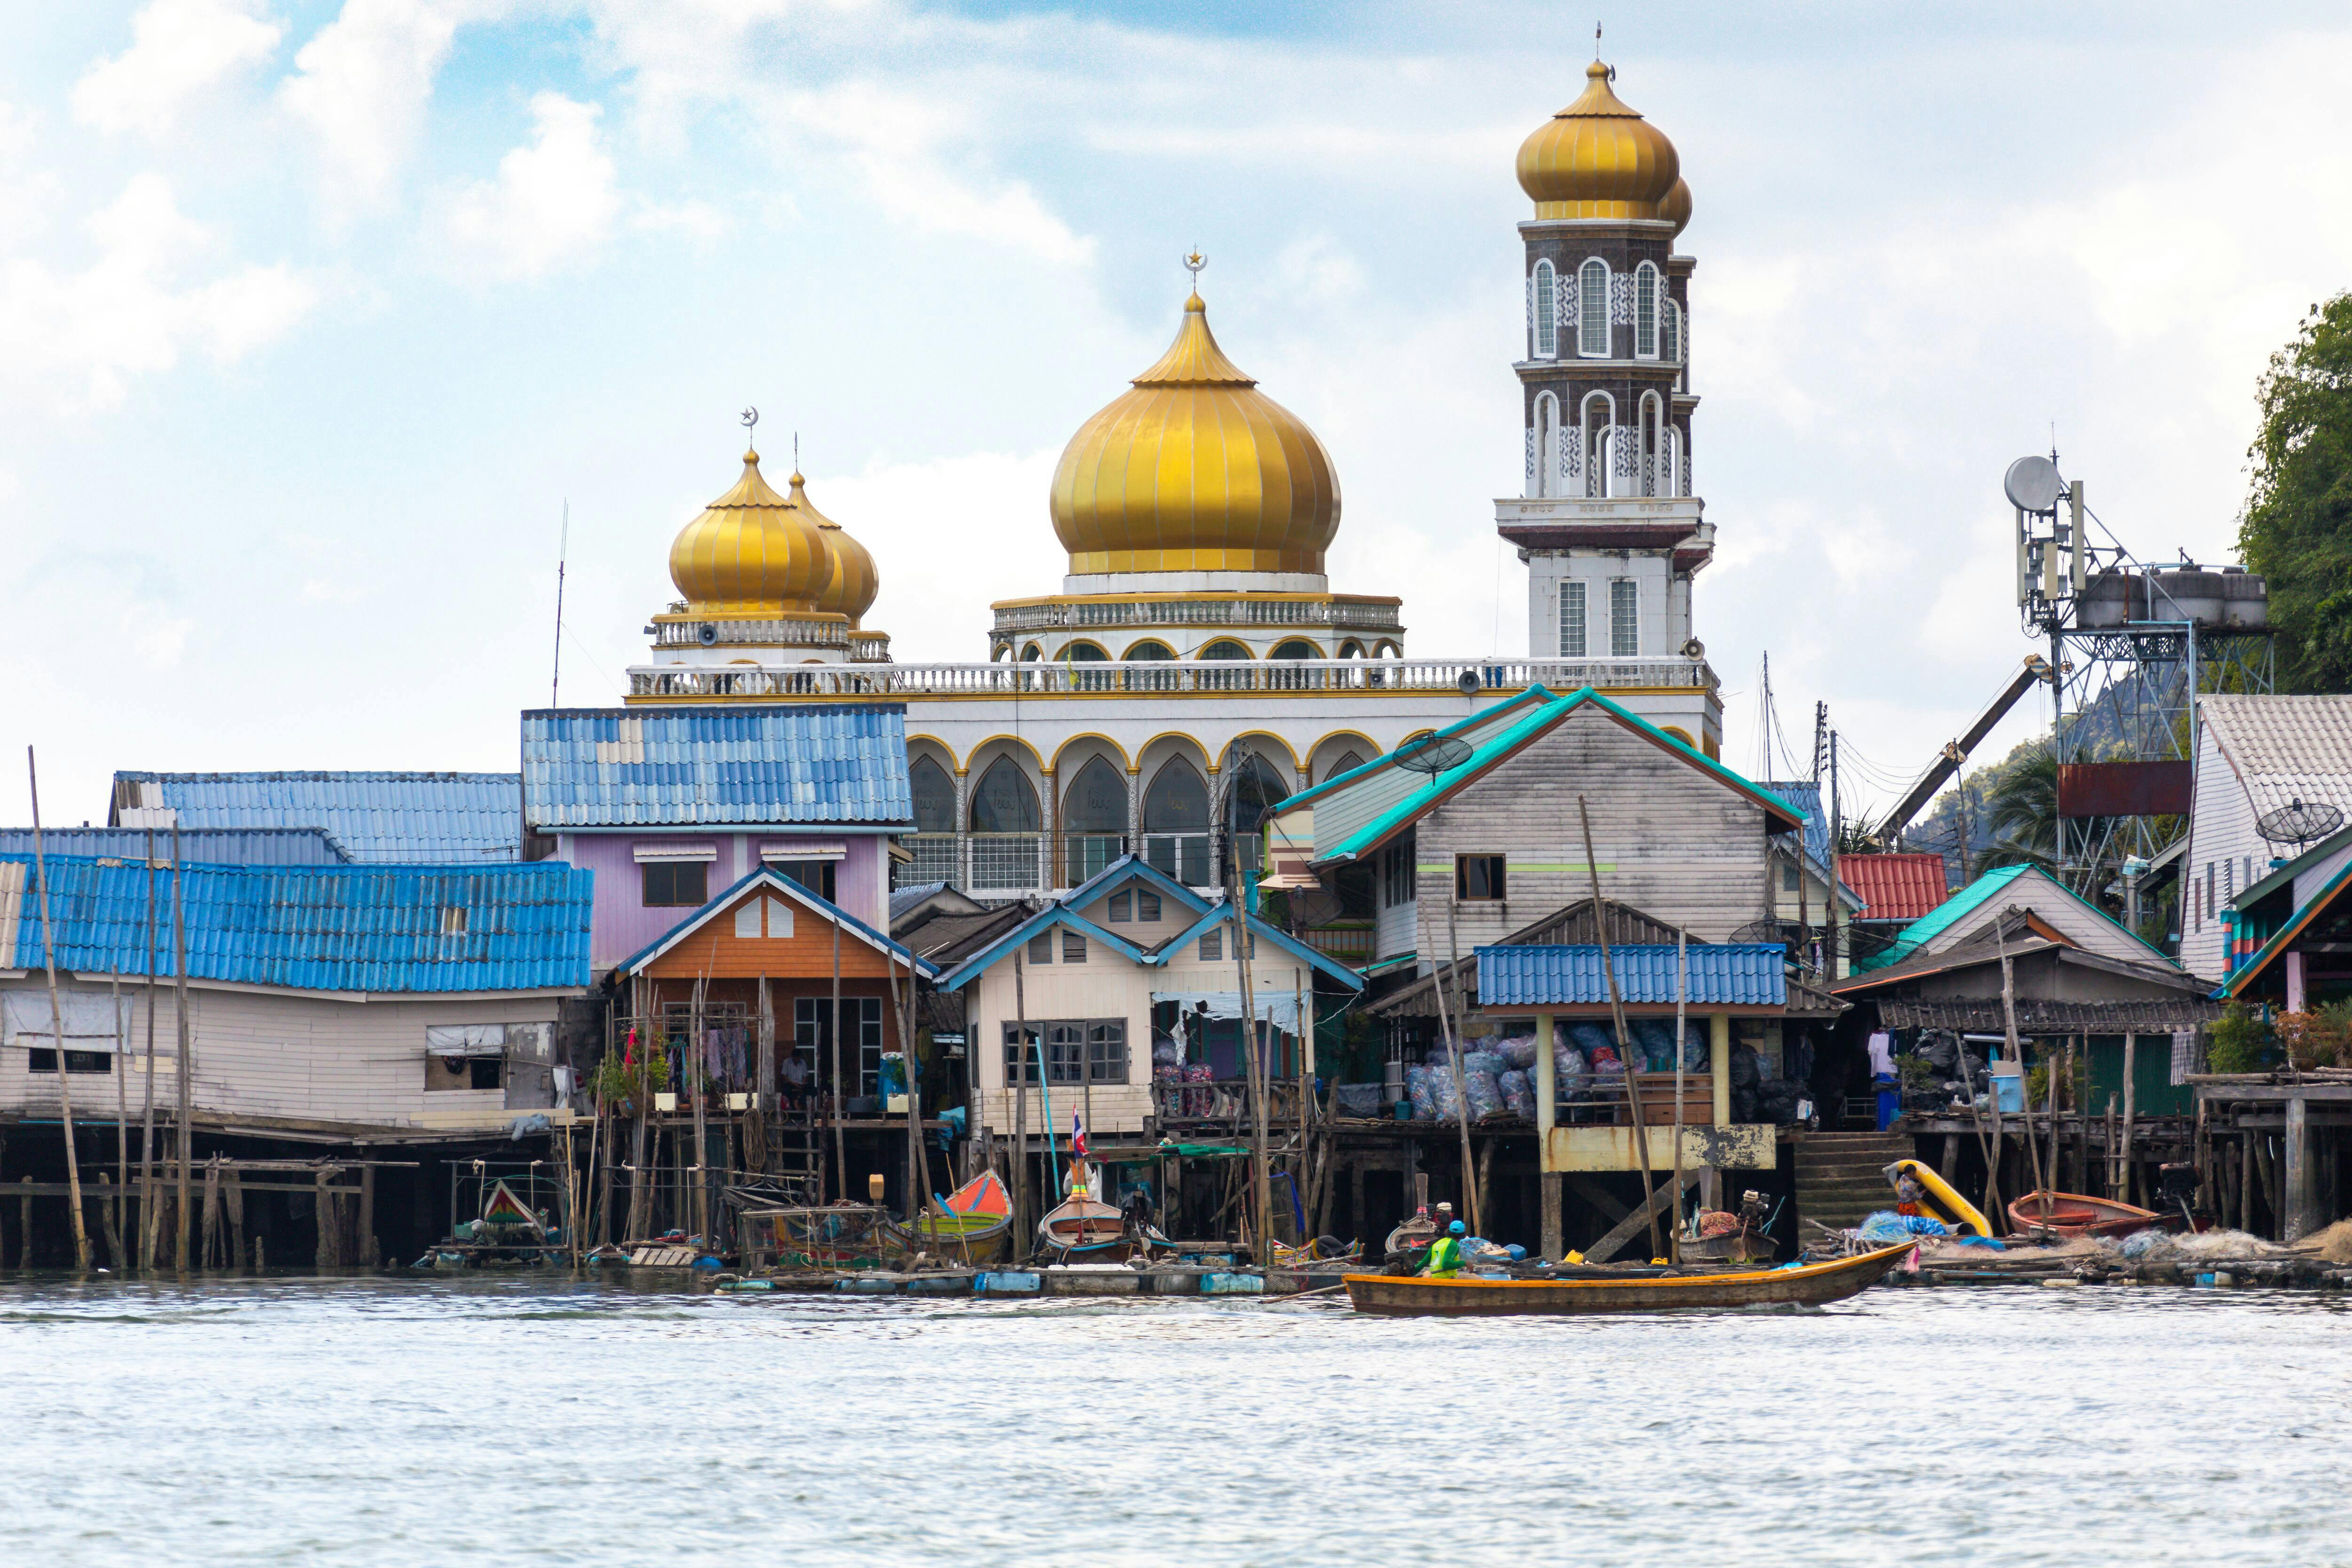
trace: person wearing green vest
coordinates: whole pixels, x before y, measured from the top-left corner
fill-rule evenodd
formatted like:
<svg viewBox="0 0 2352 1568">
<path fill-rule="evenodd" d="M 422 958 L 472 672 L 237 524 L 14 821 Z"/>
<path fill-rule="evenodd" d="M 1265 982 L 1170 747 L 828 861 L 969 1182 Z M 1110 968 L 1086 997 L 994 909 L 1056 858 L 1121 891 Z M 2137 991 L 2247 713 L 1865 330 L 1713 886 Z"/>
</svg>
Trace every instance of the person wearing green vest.
<svg viewBox="0 0 2352 1568">
<path fill-rule="evenodd" d="M 1462 1221 L 1456 1220 L 1433 1244 L 1428 1252 L 1423 1272 L 1426 1277 L 1433 1279 L 1451 1279 L 1459 1274 L 1463 1264 L 1462 1237 L 1467 1233 Z"/>
</svg>

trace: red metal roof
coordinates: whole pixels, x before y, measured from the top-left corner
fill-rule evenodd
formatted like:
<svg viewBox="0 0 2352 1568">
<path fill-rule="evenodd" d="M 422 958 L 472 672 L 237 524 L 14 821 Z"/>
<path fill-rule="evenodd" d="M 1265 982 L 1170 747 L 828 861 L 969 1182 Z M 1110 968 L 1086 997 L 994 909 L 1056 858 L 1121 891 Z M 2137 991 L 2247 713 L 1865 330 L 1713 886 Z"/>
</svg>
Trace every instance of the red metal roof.
<svg viewBox="0 0 2352 1568">
<path fill-rule="evenodd" d="M 1867 921 L 1916 921 L 1944 902 L 1948 895 L 1944 857 L 1931 853 L 1890 853 L 1840 857 L 1837 865 L 1838 878 L 1863 899 L 1866 906 L 1856 918 Z"/>
</svg>

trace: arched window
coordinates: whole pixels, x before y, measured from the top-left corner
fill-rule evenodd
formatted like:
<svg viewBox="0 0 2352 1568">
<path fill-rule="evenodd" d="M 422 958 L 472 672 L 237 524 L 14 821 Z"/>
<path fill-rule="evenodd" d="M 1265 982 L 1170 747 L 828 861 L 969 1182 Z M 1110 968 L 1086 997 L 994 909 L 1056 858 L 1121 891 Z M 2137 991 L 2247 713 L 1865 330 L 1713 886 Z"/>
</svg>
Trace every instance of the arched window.
<svg viewBox="0 0 2352 1568">
<path fill-rule="evenodd" d="M 1211 643 L 1202 649 L 1197 657 L 1205 660 L 1247 660 L 1253 657 L 1250 651 L 1243 643 L 1228 638 L 1221 638 Z"/>
<path fill-rule="evenodd" d="M 1077 641 L 1066 646 L 1062 657 L 1067 662 L 1108 662 L 1108 656 L 1103 648 L 1092 642 Z"/>
<path fill-rule="evenodd" d="M 1002 756 L 986 770 L 971 795 L 970 819 L 973 835 L 971 885 L 974 891 L 1027 891 L 1041 886 L 1040 844 L 1041 811 L 1035 789 L 1011 756 Z"/>
<path fill-rule="evenodd" d="M 1277 644 L 1269 656 L 1270 659 L 1284 660 L 1317 659 L 1323 657 L 1311 643 L 1303 639 L 1290 638 Z"/>
<path fill-rule="evenodd" d="M 1129 809 L 1128 782 L 1125 771 L 1099 754 L 1087 763 L 1064 794 L 1061 826 L 1065 847 L 1065 880 L 1073 887 L 1101 872 L 1125 852 Z"/>
<path fill-rule="evenodd" d="M 1325 782 L 1363 766 L 1363 760 L 1358 752 L 1351 749 L 1340 754 L 1328 768 L 1325 775 Z"/>
<path fill-rule="evenodd" d="M 972 792 L 970 823 L 974 833 L 1036 833 L 1041 827 L 1041 812 L 1035 790 L 1015 760 L 1010 756 L 1001 756 L 985 771 L 979 785 Z"/>
<path fill-rule="evenodd" d="M 947 771 L 929 756 L 919 756 L 910 763 L 908 773 L 916 832 L 923 834 L 952 834 L 956 831 L 954 785 Z"/>
<path fill-rule="evenodd" d="M 1660 277 L 1657 268 L 1651 263 L 1643 262 L 1636 269 L 1634 279 L 1634 328 L 1636 358 L 1654 359 L 1659 356 Z"/>
<path fill-rule="evenodd" d="M 1580 271 L 1578 289 L 1580 309 L 1579 353 L 1585 357 L 1609 357 L 1610 348 L 1609 270 L 1605 262 L 1596 258 L 1586 260 Z"/>
<path fill-rule="evenodd" d="M 1670 488 L 1666 478 L 1662 403 L 1655 392 L 1643 395 L 1640 408 L 1638 494 L 1654 496 L 1665 493 Z"/>
<path fill-rule="evenodd" d="M 1580 443 L 1584 478 L 1583 493 L 1590 497 L 1606 497 L 1609 493 L 1609 434 L 1613 419 L 1613 404 L 1606 394 L 1593 393 L 1587 395 L 1580 415 Z"/>
<path fill-rule="evenodd" d="M 1535 268 L 1533 288 L 1534 352 L 1538 358 L 1555 358 L 1558 351 L 1556 279 L 1554 268 L 1549 260 L 1539 260 Z"/>
<path fill-rule="evenodd" d="M 1664 301 L 1661 318 L 1664 339 L 1663 358 L 1679 365 L 1682 356 L 1681 310 L 1670 299 Z"/>
<path fill-rule="evenodd" d="M 1536 497 L 1549 497 L 1559 493 L 1560 429 L 1558 402 L 1551 393 L 1539 394 L 1536 402 L 1535 468 L 1532 492 Z"/>
<path fill-rule="evenodd" d="M 1042 659 L 1043 652 L 1041 646 L 1034 642 L 1026 645 L 1021 655 L 1022 661 L 1038 661 Z"/>
<path fill-rule="evenodd" d="M 1360 658 L 1364 656 L 1364 648 L 1360 642 L 1350 639 L 1342 643 L 1339 648 L 1337 657 L 1343 659 Z"/>
<path fill-rule="evenodd" d="M 1256 868 L 1260 862 L 1262 847 L 1261 825 L 1267 811 L 1295 792 L 1292 782 L 1259 752 L 1251 752 L 1236 764 L 1229 765 L 1225 784 L 1225 816 L 1229 839 L 1244 870 Z"/>
<path fill-rule="evenodd" d="M 1175 657 L 1171 648 L 1164 643 L 1155 640 L 1146 639 L 1129 647 L 1121 658 L 1128 662 L 1140 662 L 1171 660 Z"/>
<path fill-rule="evenodd" d="M 1145 859 L 1155 868 L 1189 886 L 1208 886 L 1212 879 L 1209 859 L 1209 802 L 1205 781 L 1191 763 L 1180 757 L 1168 762 L 1158 772 L 1145 795 L 1142 809 Z"/>
</svg>

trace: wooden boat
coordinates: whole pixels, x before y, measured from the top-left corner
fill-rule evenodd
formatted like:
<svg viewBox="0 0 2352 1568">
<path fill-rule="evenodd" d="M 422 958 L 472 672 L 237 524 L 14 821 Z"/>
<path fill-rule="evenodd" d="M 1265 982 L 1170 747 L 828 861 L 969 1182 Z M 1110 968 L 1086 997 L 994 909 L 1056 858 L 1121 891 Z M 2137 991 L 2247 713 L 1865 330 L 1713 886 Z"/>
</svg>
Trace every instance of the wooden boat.
<svg viewBox="0 0 2352 1568">
<path fill-rule="evenodd" d="M 2026 1235 L 2041 1229 L 2069 1238 L 2089 1236 L 2122 1236 L 2165 1225 L 2165 1217 L 2154 1212 L 2115 1200 L 2079 1194 L 2038 1190 L 2011 1201 L 2007 1209 L 2018 1232 Z"/>
<path fill-rule="evenodd" d="M 1885 1170 L 1891 1187 L 1906 1173 L 1918 1182 L 1927 1197 L 1923 1207 L 1958 1234 L 1970 1234 L 1990 1238 L 1997 1234 L 1990 1221 L 1930 1168 L 1914 1158 L 1895 1162 Z"/>
<path fill-rule="evenodd" d="M 936 1211 L 920 1215 L 913 1226 L 887 1220 L 883 1228 L 890 1247 L 906 1259 L 921 1251 L 950 1263 L 994 1264 L 1009 1259 L 1012 1236 L 1010 1194 L 993 1172 L 986 1172 L 937 1201 Z"/>
<path fill-rule="evenodd" d="M 1913 1252 L 1916 1243 L 1906 1242 L 1847 1258 L 1769 1270 L 1672 1274 L 1651 1270 L 1623 1278 L 1581 1278 L 1546 1279 L 1431 1279 L 1360 1274 L 1343 1276 L 1352 1305 L 1360 1311 L 1381 1315 L 1573 1315 L 1776 1305 L 1818 1306 L 1849 1298 L 1878 1281 Z"/>
</svg>

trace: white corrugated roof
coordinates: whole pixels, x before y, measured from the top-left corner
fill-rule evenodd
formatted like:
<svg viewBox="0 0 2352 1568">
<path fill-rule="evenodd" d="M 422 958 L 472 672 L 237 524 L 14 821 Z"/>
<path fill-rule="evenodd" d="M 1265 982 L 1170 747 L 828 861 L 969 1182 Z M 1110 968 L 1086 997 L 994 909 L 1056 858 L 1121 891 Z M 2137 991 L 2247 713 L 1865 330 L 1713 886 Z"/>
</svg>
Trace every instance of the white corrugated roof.
<svg viewBox="0 0 2352 1568">
<path fill-rule="evenodd" d="M 2244 784 L 2258 815 L 2286 805 L 2294 800 L 2336 805 L 2352 820 L 2352 696 L 2276 696 L 2215 694 L 2200 699 L 2200 717 Z"/>
</svg>

